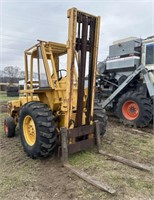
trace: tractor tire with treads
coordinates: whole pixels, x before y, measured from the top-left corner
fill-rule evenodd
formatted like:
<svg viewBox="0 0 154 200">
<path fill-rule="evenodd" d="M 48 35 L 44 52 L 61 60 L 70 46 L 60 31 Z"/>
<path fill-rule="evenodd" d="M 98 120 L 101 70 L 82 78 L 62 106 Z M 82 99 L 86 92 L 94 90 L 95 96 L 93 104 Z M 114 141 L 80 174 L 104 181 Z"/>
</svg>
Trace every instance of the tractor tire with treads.
<svg viewBox="0 0 154 200">
<path fill-rule="evenodd" d="M 99 121 L 100 129 L 101 133 L 99 133 L 103 136 L 105 134 L 107 125 L 107 120 L 108 118 L 106 114 L 106 110 L 104 109 L 102 109 L 102 107 L 101 103 L 95 102 L 94 107 L 94 120 L 98 120 Z"/>
<path fill-rule="evenodd" d="M 117 115 L 124 124 L 126 125 L 140 127 L 144 127 L 148 125 L 152 119 L 152 104 L 150 98 L 145 97 L 141 92 L 130 91 L 122 95 L 119 99 L 116 110 Z"/>
<path fill-rule="evenodd" d="M 14 121 L 13 117 L 7 117 L 4 121 L 4 131 L 6 136 L 9 137 L 14 137 L 15 135 L 15 131 L 16 125 Z"/>
<path fill-rule="evenodd" d="M 7 88 L 7 92 L 18 92 L 19 91 L 19 87 L 15 86 L 10 87 L 12 86 L 8 87 Z"/>
<path fill-rule="evenodd" d="M 22 106 L 19 117 L 19 130 L 20 134 L 21 142 L 23 146 L 24 150 L 31 158 L 46 157 L 54 152 L 56 145 L 56 131 L 55 118 L 50 109 L 46 104 L 36 101 L 37 102 L 33 101 L 34 102 L 29 102 Z"/>
</svg>

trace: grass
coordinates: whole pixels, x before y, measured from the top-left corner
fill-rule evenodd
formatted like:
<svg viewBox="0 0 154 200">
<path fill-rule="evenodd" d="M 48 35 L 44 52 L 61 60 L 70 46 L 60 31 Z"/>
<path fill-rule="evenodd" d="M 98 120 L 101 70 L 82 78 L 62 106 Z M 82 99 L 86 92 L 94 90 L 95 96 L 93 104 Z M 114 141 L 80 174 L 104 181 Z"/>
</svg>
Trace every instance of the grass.
<svg viewBox="0 0 154 200">
<path fill-rule="evenodd" d="M 97 161 L 97 158 L 93 155 L 95 155 L 93 151 L 93 149 L 91 149 L 91 150 L 83 152 L 80 152 L 71 156 L 70 160 L 69 160 L 72 165 L 76 166 L 80 166 L 81 162 L 82 164 L 85 168 L 89 168 L 88 167 L 93 165 L 94 162 L 96 165 Z"/>
<path fill-rule="evenodd" d="M 153 149 L 154 139 L 152 134 L 149 134 L 145 132 L 145 134 L 133 134 L 133 131 L 131 131 L 131 128 L 126 129 L 123 125 L 120 124 L 119 127 L 115 127 L 115 125 L 111 123 L 110 124 L 108 128 L 108 134 L 105 135 L 104 138 L 102 146 L 106 151 L 115 154 L 119 154 L 117 155 L 123 156 L 129 159 L 132 159 L 138 162 L 144 162 L 142 163 L 149 161 L 150 164 L 152 162 L 154 150 Z"/>
<path fill-rule="evenodd" d="M 4 127 L 3 126 L 5 117 L 9 116 L 8 115 L 7 113 L 0 113 L 0 136 L 3 135 L 1 136 L 5 136 L 4 133 Z"/>
<path fill-rule="evenodd" d="M 3 173 L 0 173 L 1 177 L 0 182 L 0 197 L 3 198 L 12 190 L 13 190 L 16 188 L 25 188 L 25 186 L 29 186 L 29 187 L 35 182 L 35 178 L 37 175 L 37 174 L 36 170 L 31 170 L 33 165 L 35 166 L 35 169 L 37 169 L 38 165 L 39 164 L 32 160 L 29 160 L 29 161 L 26 166 L 22 166 L 22 168 L 17 166 L 15 162 L 11 162 L 11 167 L 5 166 L 5 164 L 7 161 L 4 160 L 5 163 L 1 163 L 2 165 L 2 169 L 4 166 L 6 171 L 7 168 L 7 174 L 4 170 Z M 33 181 L 31 180 L 32 178 L 33 180 Z"/>
<path fill-rule="evenodd" d="M 143 180 L 137 181 L 134 179 L 130 177 L 131 178 L 127 178 L 126 180 L 129 186 L 137 190 L 144 189 L 149 190 L 153 190 L 153 185 L 151 181 L 151 185 L 149 182 Z"/>
<path fill-rule="evenodd" d="M 139 196 L 134 199 L 142 199 L 141 196 L 143 196 L 143 199 L 150 199 L 153 194 L 154 190 L 154 185 L 153 181 L 151 177 L 153 173 L 147 173 L 127 166 L 117 162 L 111 161 L 104 157 L 100 155 L 96 154 L 96 148 L 76 154 L 72 155 L 69 162 L 80 170 L 85 171 L 89 174 L 94 176 L 101 181 L 102 179 L 114 188 L 122 188 L 121 194 L 119 194 L 117 199 L 130 199 L 134 196 Z M 125 132 L 125 127 L 121 125 L 116 127 L 114 124 L 110 124 L 108 128 L 107 133 L 104 138 L 102 142 L 102 149 L 108 152 L 112 153 L 116 155 L 120 155 L 126 158 L 142 163 L 146 164 L 150 166 L 152 165 L 153 155 L 154 151 L 153 150 L 153 146 L 154 142 L 153 135 L 145 133 L 145 135 L 136 134 L 132 134 L 130 129 Z M 83 189 L 82 192 L 86 195 L 86 190 Z M 121 196 L 123 192 L 124 190 L 125 197 Z M 127 196 L 131 195 L 131 197 Z M 108 199 L 108 197 L 105 198 Z"/>
<path fill-rule="evenodd" d="M 5 115 L 6 117 L 7 113 L 6 112 L 4 113 L 0 113 L 0 119 L 4 118 Z"/>
<path fill-rule="evenodd" d="M 7 97 L 6 91 L 0 91 L 0 103 L 9 101 L 14 100 L 16 100 L 20 97 Z"/>
<path fill-rule="evenodd" d="M 111 186 L 118 191 L 117 196 L 111 196 L 84 182 L 77 178 L 76 178 L 76 184 L 79 185 L 80 190 L 76 191 L 77 195 L 77 199 L 87 200 L 98 199 L 122 200 L 125 199 L 152 199 L 152 195 L 154 190 L 154 186 L 152 178 L 152 174 L 135 169 L 127 166 L 120 163 L 109 160 L 107 158 L 96 153 L 96 148 L 94 147 L 89 150 L 72 155 L 69 159 L 69 163 L 81 171 L 84 171 L 90 175 L 94 176 L 99 180 L 107 183 Z M 120 125 L 119 126 L 114 124 L 110 123 L 108 127 L 107 132 L 102 141 L 102 149 L 108 152 L 122 156 L 133 160 L 147 164 L 151 162 L 153 154 L 153 135 L 151 134 L 145 133 L 145 135 L 136 134 L 132 134 L 130 128 L 126 131 L 124 126 Z M 0 154 L 0 164 L 1 168 L 0 173 L 1 178 L 0 181 L 0 189 L 1 197 L 4 197 L 11 192 L 13 188 L 17 188 L 17 190 L 21 188 L 25 189 L 25 185 L 31 186 L 37 179 L 37 170 L 44 166 L 40 164 L 41 162 L 37 160 L 36 161 L 29 159 L 25 166 L 18 166 L 12 157 L 9 164 L 8 159 L 4 154 Z M 3 121 L 7 113 L 0 113 L 0 138 L 3 144 L 6 140 L 10 146 L 13 142 L 17 148 L 10 147 L 12 151 L 19 151 L 22 155 L 19 155 L 20 159 L 24 154 L 21 153 L 22 149 L 17 137 L 13 138 L 8 142 L 5 137 L 3 129 Z M 7 100 L 6 93 L 0 92 L 4 97 Z M 9 156 L 9 150 L 7 153 Z M 32 169 L 35 167 L 35 170 Z"/>
<path fill-rule="evenodd" d="M 105 182 L 118 191 L 119 191 L 119 188 L 124 188 L 121 190 L 125 190 L 128 191 L 128 197 L 130 195 L 129 194 L 140 195 L 142 196 L 147 195 L 147 200 L 148 198 L 149 200 L 148 196 L 152 196 L 154 189 L 154 185 L 152 180 L 151 179 L 151 174 L 132 168 L 117 162 L 111 161 L 100 155 L 97 155 L 95 149 L 92 149 L 94 150 L 84 152 L 74 155 L 73 154 L 69 160 L 70 163 L 81 171 L 84 171 L 89 174 L 95 177 L 99 180 Z M 80 191 L 82 197 L 86 195 L 87 191 L 83 188 L 81 192 Z M 119 192 L 117 200 L 118 199 L 126 199 L 122 197 L 121 198 L 122 193 L 120 194 Z M 107 195 L 106 199 L 113 199 L 115 198 L 108 197 Z M 97 190 L 96 193 L 100 194 L 101 195 Z"/>
</svg>

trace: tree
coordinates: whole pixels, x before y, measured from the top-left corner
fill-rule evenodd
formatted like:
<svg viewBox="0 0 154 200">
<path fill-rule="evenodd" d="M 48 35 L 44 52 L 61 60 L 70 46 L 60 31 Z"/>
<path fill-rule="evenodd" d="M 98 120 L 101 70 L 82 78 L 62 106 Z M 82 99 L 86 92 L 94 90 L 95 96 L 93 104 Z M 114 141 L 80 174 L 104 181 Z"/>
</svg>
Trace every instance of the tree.
<svg viewBox="0 0 154 200">
<path fill-rule="evenodd" d="M 9 79 L 9 83 L 11 84 L 15 83 L 16 79 L 20 77 L 21 72 L 19 67 L 10 66 L 6 66 L 3 71 L 3 76 L 7 77 Z"/>
<path fill-rule="evenodd" d="M 25 77 L 25 72 L 24 71 L 20 71 L 19 78 L 24 79 Z"/>
</svg>

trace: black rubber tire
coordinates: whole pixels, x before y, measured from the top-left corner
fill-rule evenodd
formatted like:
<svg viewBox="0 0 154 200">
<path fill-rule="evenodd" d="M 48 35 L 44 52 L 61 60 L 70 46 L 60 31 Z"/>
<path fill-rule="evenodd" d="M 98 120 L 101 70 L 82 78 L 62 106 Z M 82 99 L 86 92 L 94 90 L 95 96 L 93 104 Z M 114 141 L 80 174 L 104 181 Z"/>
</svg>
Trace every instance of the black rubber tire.
<svg viewBox="0 0 154 200">
<path fill-rule="evenodd" d="M 15 135 L 15 129 L 16 127 L 13 117 L 7 117 L 4 121 L 4 131 L 6 136 L 9 137 L 14 137 Z M 7 131 L 6 129 L 7 126 Z"/>
<path fill-rule="evenodd" d="M 19 92 L 18 91 L 16 92 L 8 92 L 7 90 L 7 96 L 10 97 L 15 97 L 19 96 Z"/>
<path fill-rule="evenodd" d="M 11 86 L 13 87 L 7 87 L 7 92 L 18 92 L 19 90 L 20 89 L 16 86 Z"/>
<path fill-rule="evenodd" d="M 50 109 L 46 104 L 36 101 L 32 102 L 28 102 L 21 108 L 19 118 L 19 131 L 22 145 L 23 145 L 24 150 L 27 154 L 29 156 L 32 158 L 46 157 L 50 155 L 54 152 L 56 145 L 56 138 L 57 136 L 56 131 L 55 118 Z M 34 144 L 35 145 L 30 146 L 26 141 L 24 136 L 23 123 L 24 119 L 27 115 L 31 116 L 35 124 L 36 130 L 36 140 Z"/>
<path fill-rule="evenodd" d="M 116 113 L 117 115 L 124 124 L 126 125 L 138 127 L 145 127 L 149 124 L 152 119 L 152 111 L 153 111 L 151 102 L 150 98 L 145 97 L 141 92 L 129 91 L 121 96 L 118 101 L 116 109 Z M 122 107 L 126 101 L 131 100 L 133 101 L 138 105 L 139 109 L 139 114 L 137 118 L 133 120 L 130 120 L 126 119 L 122 112 Z"/>
<path fill-rule="evenodd" d="M 106 133 L 107 123 L 108 118 L 106 114 L 106 110 L 104 109 L 102 109 L 102 107 L 101 103 L 99 103 L 95 101 L 94 108 L 94 120 L 98 120 L 99 122 L 101 133 L 100 133 L 102 136 Z"/>
</svg>

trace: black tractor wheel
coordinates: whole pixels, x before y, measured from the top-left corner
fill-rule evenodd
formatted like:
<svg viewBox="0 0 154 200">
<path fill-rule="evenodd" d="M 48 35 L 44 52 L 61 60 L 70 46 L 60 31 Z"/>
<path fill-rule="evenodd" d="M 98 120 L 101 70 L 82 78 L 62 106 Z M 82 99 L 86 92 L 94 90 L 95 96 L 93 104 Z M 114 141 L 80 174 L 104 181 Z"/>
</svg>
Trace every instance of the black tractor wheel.
<svg viewBox="0 0 154 200">
<path fill-rule="evenodd" d="M 99 121 L 100 129 L 101 132 L 99 133 L 103 136 L 105 134 L 107 125 L 107 121 L 108 117 L 107 117 L 105 109 L 102 109 L 102 107 L 101 103 L 95 102 L 94 109 L 94 120 L 98 120 Z"/>
<path fill-rule="evenodd" d="M 124 124 L 132 126 L 140 127 L 144 127 L 148 125 L 152 119 L 152 107 L 151 100 L 143 95 L 142 93 L 133 91 L 131 91 L 122 95 L 118 101 L 116 111 L 117 115 Z"/>
<path fill-rule="evenodd" d="M 52 154 L 55 149 L 56 145 L 56 133 L 55 128 L 56 130 L 55 122 L 55 118 L 51 111 L 46 104 L 39 102 L 30 102 L 28 103 L 27 103 L 21 108 L 19 118 L 19 131 L 21 139 L 21 142 L 23 146 L 24 150 L 31 158 L 46 157 L 51 154 Z"/>
<path fill-rule="evenodd" d="M 13 117 L 7 117 L 4 121 L 4 131 L 7 137 L 14 137 L 15 135 L 15 129 L 16 127 Z"/>
</svg>

